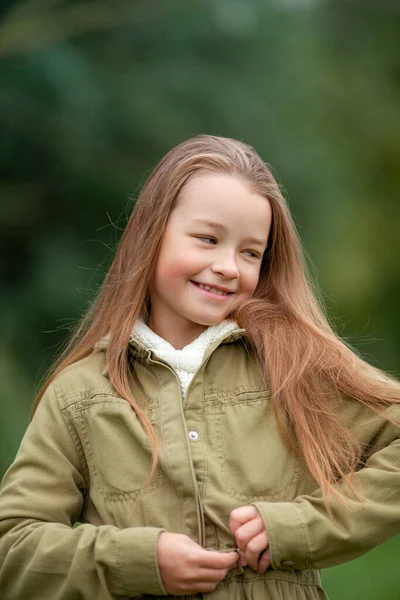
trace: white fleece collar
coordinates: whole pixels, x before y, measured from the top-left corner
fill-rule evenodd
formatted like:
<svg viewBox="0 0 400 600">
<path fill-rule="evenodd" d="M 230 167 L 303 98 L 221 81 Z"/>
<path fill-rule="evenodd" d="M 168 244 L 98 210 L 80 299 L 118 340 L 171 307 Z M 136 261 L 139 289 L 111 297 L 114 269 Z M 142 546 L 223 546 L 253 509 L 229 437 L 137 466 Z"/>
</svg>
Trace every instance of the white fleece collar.
<svg viewBox="0 0 400 600">
<path fill-rule="evenodd" d="M 147 326 L 141 317 L 135 322 L 131 336 L 130 341 L 136 340 L 148 349 L 154 352 L 155 355 L 165 361 L 174 369 L 178 376 L 180 381 L 183 398 L 185 398 L 188 387 L 195 373 L 201 364 L 206 350 L 213 342 L 225 336 L 232 331 L 238 329 L 238 325 L 234 321 L 225 320 L 215 325 L 209 327 L 203 332 L 191 343 L 181 349 L 176 349 L 164 339 L 159 336 Z"/>
<path fill-rule="evenodd" d="M 173 368 L 180 380 L 183 399 L 185 398 L 188 387 L 195 373 L 202 363 L 207 348 L 214 342 L 224 337 L 229 333 L 235 330 L 240 331 L 240 329 L 236 322 L 229 320 L 225 320 L 215 325 L 209 327 L 203 332 L 192 342 L 180 350 L 176 349 L 148 327 L 140 315 L 134 325 L 129 339 L 129 343 L 139 342 L 140 345 L 151 351 L 159 358 L 163 360 Z M 105 350 L 109 344 L 110 334 L 107 334 L 96 343 L 95 350 Z M 107 374 L 107 369 L 105 369 L 103 374 Z"/>
</svg>

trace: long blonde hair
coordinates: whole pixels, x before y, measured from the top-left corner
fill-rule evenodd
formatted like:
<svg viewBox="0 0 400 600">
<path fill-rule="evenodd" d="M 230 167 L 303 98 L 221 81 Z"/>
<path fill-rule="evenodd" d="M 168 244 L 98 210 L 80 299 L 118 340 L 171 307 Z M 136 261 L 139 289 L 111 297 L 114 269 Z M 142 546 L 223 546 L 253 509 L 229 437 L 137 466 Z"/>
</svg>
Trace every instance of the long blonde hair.
<svg viewBox="0 0 400 600">
<path fill-rule="evenodd" d="M 232 139 L 214 136 L 200 135 L 184 142 L 169 151 L 153 171 L 142 190 L 119 244 L 112 264 L 94 303 L 80 323 L 61 356 L 52 369 L 38 396 L 32 415 L 49 384 L 67 366 L 89 355 L 98 341 L 107 334 L 112 333 L 106 353 L 108 375 L 117 392 L 130 403 L 150 438 L 153 449 L 151 479 L 158 460 L 157 440 L 150 422 L 135 401 L 130 391 L 127 347 L 133 324 L 148 302 L 148 292 L 166 224 L 182 186 L 194 173 L 209 172 L 237 176 L 248 183 L 254 191 L 266 197 L 272 206 L 272 227 L 262 263 L 259 281 L 254 296 L 241 305 L 234 316 L 240 326 L 245 328 L 261 367 L 268 378 L 278 426 L 283 439 L 289 448 L 300 456 L 323 491 L 325 500 L 331 492 L 346 502 L 334 487 L 335 480 L 342 478 L 351 486 L 351 476 L 359 464 L 362 450 L 353 433 L 343 425 L 335 412 L 334 403 L 335 396 L 352 398 L 376 411 L 383 405 L 400 401 L 400 387 L 398 382 L 368 364 L 335 334 L 326 317 L 307 269 L 301 245 L 288 206 L 269 168 L 249 145 Z"/>
</svg>

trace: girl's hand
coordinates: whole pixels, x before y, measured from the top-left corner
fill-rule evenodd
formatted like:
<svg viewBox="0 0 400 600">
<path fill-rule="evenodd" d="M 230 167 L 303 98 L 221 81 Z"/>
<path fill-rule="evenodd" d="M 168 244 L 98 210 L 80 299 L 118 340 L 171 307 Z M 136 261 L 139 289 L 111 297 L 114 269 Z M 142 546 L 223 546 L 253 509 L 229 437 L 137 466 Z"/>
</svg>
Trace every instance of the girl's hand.
<svg viewBox="0 0 400 600">
<path fill-rule="evenodd" d="M 201 592 L 210 592 L 214 590 L 219 582 L 223 580 L 230 569 L 236 566 L 238 558 L 237 552 L 222 553 L 215 551 L 206 550 L 185 535 L 163 532 L 157 538 L 157 560 L 162 580 L 167 593 L 173 595 L 186 595 Z"/>
<path fill-rule="evenodd" d="M 230 519 L 230 529 L 235 538 L 240 554 L 240 564 L 243 566 L 249 565 L 252 569 L 260 574 L 264 573 L 270 565 L 270 552 L 268 548 L 268 538 L 264 523 L 262 518 L 255 506 L 245 506 L 236 509 L 231 512 Z"/>
</svg>

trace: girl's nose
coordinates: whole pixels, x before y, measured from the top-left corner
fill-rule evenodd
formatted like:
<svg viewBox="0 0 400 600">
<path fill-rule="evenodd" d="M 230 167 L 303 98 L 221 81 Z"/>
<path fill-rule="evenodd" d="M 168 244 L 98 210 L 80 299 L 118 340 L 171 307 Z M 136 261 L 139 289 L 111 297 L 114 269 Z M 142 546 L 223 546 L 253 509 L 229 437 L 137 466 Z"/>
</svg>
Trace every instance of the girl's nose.
<svg viewBox="0 0 400 600">
<path fill-rule="evenodd" d="M 219 274 L 228 279 L 234 279 L 239 277 L 239 271 L 234 256 L 229 255 L 225 254 L 217 257 L 212 266 L 212 271 Z"/>
</svg>

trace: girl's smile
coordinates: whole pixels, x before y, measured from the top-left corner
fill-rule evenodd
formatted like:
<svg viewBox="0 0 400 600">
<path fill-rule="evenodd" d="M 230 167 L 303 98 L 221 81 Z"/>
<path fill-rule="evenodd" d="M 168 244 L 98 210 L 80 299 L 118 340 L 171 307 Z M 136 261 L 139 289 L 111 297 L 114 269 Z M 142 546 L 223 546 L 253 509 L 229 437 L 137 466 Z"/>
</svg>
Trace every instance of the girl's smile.
<svg viewBox="0 0 400 600">
<path fill-rule="evenodd" d="M 217 300 L 225 299 L 234 292 L 230 291 L 225 288 L 210 285 L 192 281 L 192 283 L 208 297 L 213 298 Z"/>
<path fill-rule="evenodd" d="M 204 173 L 189 178 L 178 194 L 176 205 L 169 216 L 150 289 L 151 306 L 149 324 L 152 329 L 176 348 L 182 348 L 193 340 L 208 327 L 222 321 L 245 300 L 252 296 L 257 286 L 263 254 L 266 248 L 272 219 L 272 211 L 269 201 L 263 196 L 254 192 L 249 183 L 239 177 L 212 173 Z"/>
</svg>

